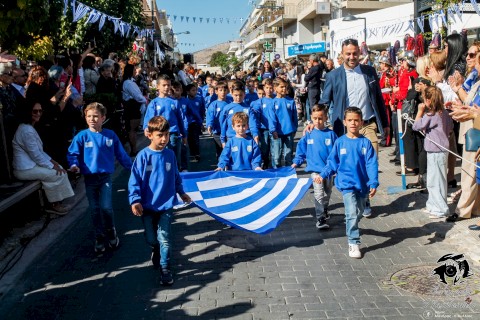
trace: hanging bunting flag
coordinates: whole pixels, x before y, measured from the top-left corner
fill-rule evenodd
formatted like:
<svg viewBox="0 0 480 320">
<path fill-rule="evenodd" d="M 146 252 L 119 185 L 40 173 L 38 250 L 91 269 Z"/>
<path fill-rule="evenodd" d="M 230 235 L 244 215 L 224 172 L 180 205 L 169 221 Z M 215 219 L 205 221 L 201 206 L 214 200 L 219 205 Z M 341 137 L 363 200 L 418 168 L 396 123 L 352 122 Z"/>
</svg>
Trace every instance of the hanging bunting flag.
<svg viewBox="0 0 480 320">
<path fill-rule="evenodd" d="M 478 5 L 476 0 L 471 0 L 471 3 L 473 7 L 477 14 L 478 15 L 480 15 L 480 9 Z"/>
<path fill-rule="evenodd" d="M 442 10 L 444 9 L 440 10 L 439 16 L 440 16 L 442 20 L 444 25 L 446 26 L 447 24 L 446 16 L 444 10 Z"/>
<path fill-rule="evenodd" d="M 406 29 L 405 30 L 405 31 L 412 30 L 414 32 L 415 32 L 414 21 L 415 20 L 409 20 L 408 23 L 408 25 Z"/>
<path fill-rule="evenodd" d="M 64 2 L 63 15 L 65 16 L 67 12 L 68 6 L 68 4 L 69 0 L 64 0 Z"/>
<path fill-rule="evenodd" d="M 223 23 L 223 18 L 219 18 L 220 23 Z"/>
<path fill-rule="evenodd" d="M 81 3 L 79 3 L 76 9 L 74 7 L 72 8 L 74 13 L 73 20 L 73 22 L 76 22 L 81 19 L 89 12 L 90 8 Z M 72 2 L 72 6 L 74 6 L 76 2 Z"/>
<path fill-rule="evenodd" d="M 216 18 L 212 18 L 214 25 L 216 22 Z"/>
<path fill-rule="evenodd" d="M 227 25 L 228 24 L 230 23 L 230 19 L 228 18 L 226 18 Z"/>
<path fill-rule="evenodd" d="M 177 17 L 176 15 L 172 16 L 174 17 L 174 21 L 176 21 Z"/>
<path fill-rule="evenodd" d="M 184 16 L 180 16 L 180 21 L 183 22 L 184 18 Z"/>
<path fill-rule="evenodd" d="M 99 19 L 101 15 L 101 13 L 95 10 L 92 10 L 89 15 L 89 16 L 86 21 L 85 24 L 94 23 L 96 23 Z"/>
<path fill-rule="evenodd" d="M 202 23 L 203 19 L 204 18 L 200 17 L 199 18 L 200 23 Z"/>
<path fill-rule="evenodd" d="M 194 23 L 195 21 L 196 23 L 196 17 L 192 17 Z"/>
<path fill-rule="evenodd" d="M 456 22 L 455 14 L 452 8 L 448 8 L 447 11 L 447 17 L 448 17 L 454 21 L 455 24 Z"/>
<path fill-rule="evenodd" d="M 422 16 L 418 17 L 416 19 L 417 24 L 419 28 L 422 33 L 424 32 L 424 17 Z"/>
<path fill-rule="evenodd" d="M 122 21 L 121 21 L 117 24 L 119 25 L 119 29 L 120 33 L 122 36 L 123 38 L 125 35 L 125 31 L 124 27 L 125 23 Z"/>
<path fill-rule="evenodd" d="M 167 15 L 167 19 L 170 19 L 170 16 L 172 15 L 168 14 Z"/>
<path fill-rule="evenodd" d="M 206 18 L 206 22 L 209 23 L 210 18 Z"/>
<path fill-rule="evenodd" d="M 462 17 L 463 11 L 460 10 L 460 6 L 457 4 L 456 3 L 453 7 L 453 8 L 455 11 L 460 21 L 462 21 Z"/>
<path fill-rule="evenodd" d="M 431 31 L 435 31 L 433 28 L 433 20 L 432 22 L 433 18 L 432 15 L 429 15 L 428 18 L 428 20 L 430 28 Z"/>
<path fill-rule="evenodd" d="M 188 22 L 190 17 L 186 17 L 186 22 Z"/>
</svg>

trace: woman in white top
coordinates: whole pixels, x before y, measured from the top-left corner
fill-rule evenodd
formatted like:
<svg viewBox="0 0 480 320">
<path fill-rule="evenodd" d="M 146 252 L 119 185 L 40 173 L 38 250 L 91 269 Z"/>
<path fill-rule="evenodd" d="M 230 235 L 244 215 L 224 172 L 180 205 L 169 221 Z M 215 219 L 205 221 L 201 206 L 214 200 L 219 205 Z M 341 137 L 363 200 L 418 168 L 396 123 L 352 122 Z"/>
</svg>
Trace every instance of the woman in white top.
<svg viewBox="0 0 480 320">
<path fill-rule="evenodd" d="M 126 128 L 128 135 L 128 139 L 130 146 L 130 156 L 136 156 L 137 152 L 137 137 L 136 129 L 140 126 L 142 115 L 142 105 L 146 104 L 147 100 L 142 94 L 140 89 L 133 79 L 135 65 L 127 64 L 124 69 L 122 88 L 122 101 L 124 108 L 124 116 Z"/>
<path fill-rule="evenodd" d="M 34 127 L 40 120 L 43 112 L 41 104 L 37 102 L 29 102 L 24 106 L 22 106 L 20 117 L 21 123 L 18 128 L 12 141 L 13 153 L 13 172 L 15 177 L 20 180 L 41 180 L 45 194 L 50 205 L 46 210 L 49 212 L 61 215 L 68 213 L 68 209 L 62 204 L 63 200 L 74 195 L 67 173 L 59 164 L 43 151 L 43 142 Z"/>
</svg>

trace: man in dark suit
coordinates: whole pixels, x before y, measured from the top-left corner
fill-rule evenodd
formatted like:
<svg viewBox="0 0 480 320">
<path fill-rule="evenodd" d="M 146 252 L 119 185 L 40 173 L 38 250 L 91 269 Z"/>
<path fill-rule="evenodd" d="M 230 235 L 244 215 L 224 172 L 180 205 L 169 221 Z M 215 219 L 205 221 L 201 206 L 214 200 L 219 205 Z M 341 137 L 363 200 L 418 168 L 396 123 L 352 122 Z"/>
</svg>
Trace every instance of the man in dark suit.
<svg viewBox="0 0 480 320">
<path fill-rule="evenodd" d="M 316 54 L 311 54 L 309 60 L 312 66 L 309 70 L 305 77 L 305 82 L 307 82 L 308 93 L 308 97 L 310 104 L 311 109 L 316 103 L 317 105 L 320 98 L 320 92 L 321 78 L 323 73 L 324 67 L 323 63 L 321 62 Z"/>
<path fill-rule="evenodd" d="M 329 117 L 334 131 L 339 137 L 345 133 L 345 128 L 343 122 L 344 116 L 344 112 L 347 107 L 354 106 L 362 109 L 363 119 L 363 125 L 359 132 L 370 140 L 378 155 L 378 143 L 377 130 L 382 134 L 388 135 L 390 130 L 377 74 L 373 67 L 359 64 L 359 59 L 360 53 L 358 41 L 354 39 L 347 39 L 342 44 L 342 55 L 344 60 L 343 65 L 327 74 L 322 96 L 320 102 L 330 106 Z M 371 217 L 371 209 L 368 199 L 363 214 L 364 217 Z"/>
<path fill-rule="evenodd" d="M 377 129 L 382 134 L 384 133 L 389 134 L 389 128 L 387 116 L 383 105 L 384 103 L 377 73 L 373 67 L 359 64 L 359 58 L 360 52 L 357 40 L 353 39 L 347 39 L 342 44 L 342 55 L 344 59 L 344 63 L 338 68 L 331 71 L 327 74 L 323 93 L 319 102 L 330 106 L 329 116 L 335 132 L 338 136 L 344 135 L 345 129 L 343 123 L 344 112 L 347 107 L 352 106 L 358 107 L 362 110 L 364 123 L 360 132 L 371 141 L 376 151 L 378 152 L 378 146 Z"/>
</svg>

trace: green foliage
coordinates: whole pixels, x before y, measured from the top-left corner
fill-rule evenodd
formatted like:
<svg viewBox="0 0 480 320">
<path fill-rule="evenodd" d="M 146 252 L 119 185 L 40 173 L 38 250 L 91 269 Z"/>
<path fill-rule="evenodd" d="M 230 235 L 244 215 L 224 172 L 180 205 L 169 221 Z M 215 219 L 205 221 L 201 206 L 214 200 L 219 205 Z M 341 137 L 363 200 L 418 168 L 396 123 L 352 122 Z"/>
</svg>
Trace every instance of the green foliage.
<svg viewBox="0 0 480 320">
<path fill-rule="evenodd" d="M 67 11 L 67 15 L 63 17 L 63 0 L 11 0 L 3 2 L 0 13 L 0 45 L 3 50 L 18 51 L 19 45 L 22 53 L 39 39 L 47 36 L 52 39 L 55 52 L 59 53 L 76 51 L 81 52 L 87 48 L 87 43 L 95 40 L 97 47 L 95 53 L 105 56 L 110 52 L 126 53 L 130 49 L 133 39 L 131 31 L 129 38 L 122 37 L 118 31 L 115 35 L 113 23 L 107 19 L 101 31 L 98 30 L 98 23 L 85 25 L 86 17 L 75 23 L 72 22 L 71 6 Z M 143 14 L 142 1 L 136 0 L 81 0 L 81 2 L 104 13 L 114 17 L 121 17 L 122 21 L 129 23 L 143 29 L 145 25 Z"/>
<path fill-rule="evenodd" d="M 49 56 L 53 55 L 53 43 L 51 38 L 47 36 L 41 37 L 37 36 L 33 36 L 34 42 L 30 46 L 26 47 L 20 44 L 14 52 L 14 55 L 18 56 L 22 60 L 30 60 L 39 61 L 44 59 Z"/>
<path fill-rule="evenodd" d="M 55 16 L 60 16 L 60 1 L 30 0 L 11 0 L 3 2 L 0 12 L 0 44 L 3 50 L 8 50 L 13 51 L 20 45 L 24 48 L 29 47 L 36 39 L 35 37 L 51 36 L 53 30 L 59 29 L 58 19 L 50 17 Z"/>
<path fill-rule="evenodd" d="M 210 60 L 210 65 L 213 67 L 219 67 L 221 68 L 223 73 L 224 73 L 229 70 L 234 68 L 238 63 L 238 59 L 233 55 L 229 55 L 219 51 L 213 53 Z"/>
</svg>

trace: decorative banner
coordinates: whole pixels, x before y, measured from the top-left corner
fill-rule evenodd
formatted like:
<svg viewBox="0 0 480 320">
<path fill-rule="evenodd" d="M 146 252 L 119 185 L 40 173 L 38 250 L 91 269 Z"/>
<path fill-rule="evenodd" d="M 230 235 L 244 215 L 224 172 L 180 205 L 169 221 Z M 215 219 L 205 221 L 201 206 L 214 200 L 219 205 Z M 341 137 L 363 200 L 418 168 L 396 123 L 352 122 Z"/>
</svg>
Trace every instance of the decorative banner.
<svg viewBox="0 0 480 320">
<path fill-rule="evenodd" d="M 248 19 L 232 17 L 233 18 L 215 17 L 212 18 L 208 17 L 209 18 L 200 17 L 180 16 L 181 23 L 182 22 L 187 22 L 185 23 L 191 22 L 196 23 L 197 19 L 199 20 L 199 23 L 203 23 L 204 18 L 207 23 L 209 23 L 211 19 L 213 23 L 217 22 L 221 23 L 225 22 L 229 24 L 231 20 L 233 23 L 237 23 L 237 20 L 242 23 L 244 20 L 248 20 Z M 172 15 L 168 14 L 166 15 L 167 19 L 171 19 L 169 18 L 172 17 L 175 22 L 178 16 L 176 15 Z M 271 16 L 267 17 L 261 17 L 262 20 L 267 19 L 271 21 L 272 17 Z M 191 17 L 192 21 L 188 21 Z"/>
<path fill-rule="evenodd" d="M 154 29 L 141 29 L 128 23 L 123 21 L 119 18 L 113 17 L 101 12 L 82 3 L 75 0 L 71 0 L 71 8 L 73 17 L 72 21 L 77 22 L 88 15 L 85 24 L 99 23 L 99 31 L 103 28 L 104 24 L 107 19 L 114 24 L 114 33 L 120 32 L 122 37 L 128 37 L 133 27 L 133 33 L 141 37 L 145 37 L 149 36 L 153 40 Z M 68 10 L 68 4 L 69 0 L 64 0 L 64 4 L 63 15 L 66 15 Z"/>
</svg>

